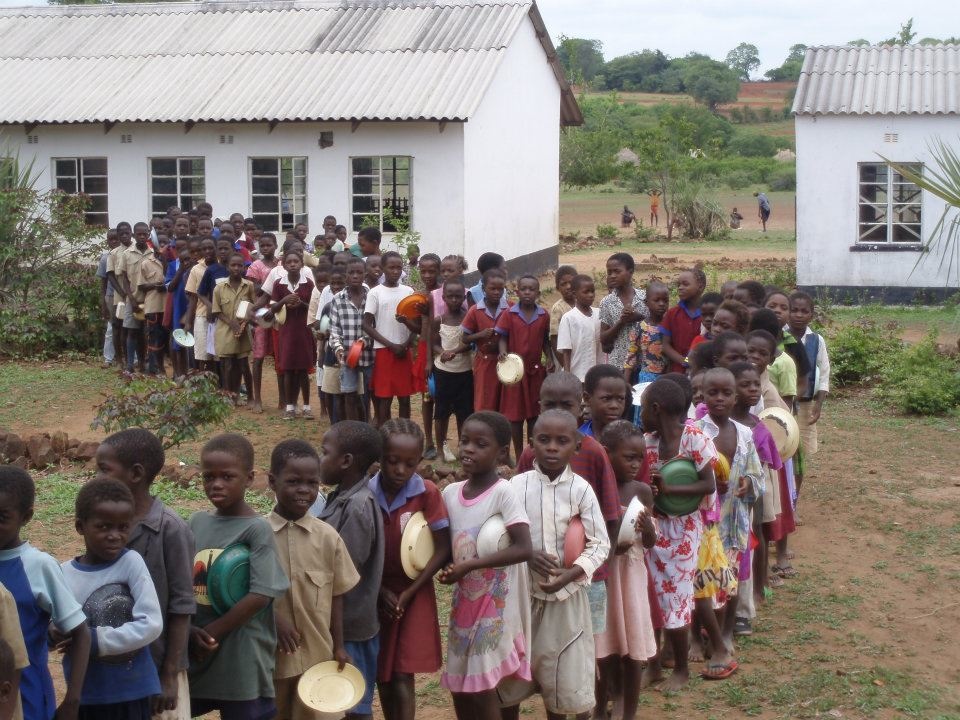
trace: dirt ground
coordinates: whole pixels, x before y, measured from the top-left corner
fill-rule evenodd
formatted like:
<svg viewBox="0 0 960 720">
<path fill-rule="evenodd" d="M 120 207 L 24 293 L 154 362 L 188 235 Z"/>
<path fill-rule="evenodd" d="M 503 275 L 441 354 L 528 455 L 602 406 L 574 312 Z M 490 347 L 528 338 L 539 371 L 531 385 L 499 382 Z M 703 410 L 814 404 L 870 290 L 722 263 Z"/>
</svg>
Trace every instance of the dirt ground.
<svg viewBox="0 0 960 720">
<path fill-rule="evenodd" d="M 764 718 L 960 718 L 960 644 L 956 643 L 960 612 L 960 428 L 956 417 L 925 419 L 897 416 L 873 403 L 866 390 L 835 394 L 827 403 L 820 426 L 822 448 L 812 461 L 798 510 L 805 523 L 791 539 L 799 577 L 787 581 L 760 610 L 753 636 L 739 641 L 740 670 L 728 681 L 712 683 L 696 678 L 682 694 L 643 693 L 640 716 L 738 718 L 746 715 Z M 92 364 L 67 362 L 43 364 L 0 365 L 0 425 L 24 434 L 61 429 L 76 437 L 99 440 L 103 434 L 88 428 L 101 397 L 119 382 L 115 375 Z M 38 515 L 24 535 L 63 560 L 80 550 L 77 536 L 70 532 L 73 487 L 87 476 L 75 466 L 38 474 Z M 257 466 L 264 469 L 271 447 L 284 437 L 299 436 L 317 443 L 326 425 L 325 420 L 282 422 L 275 410 L 275 384 L 268 371 L 265 382 L 269 411 L 262 416 L 238 409 L 220 429 L 245 433 L 256 444 Z M 418 677 L 418 715 L 429 720 L 453 717 L 449 695 L 439 687 L 438 675 Z M 770 253 L 770 239 L 751 255 L 739 242 L 716 250 L 731 265 L 791 259 L 786 241 L 781 252 Z M 600 270 L 609 250 L 585 250 L 562 257 L 583 269 Z M 702 244 L 670 245 L 677 260 L 658 266 L 665 272 L 679 263 L 701 258 L 708 249 Z M 165 487 L 183 512 L 205 507 L 201 493 Z M 196 462 L 200 444 L 191 442 L 168 454 L 168 461 Z M 545 718 L 542 704 L 534 698 L 523 707 L 524 716 Z M 449 593 L 439 590 L 442 635 L 449 606 Z M 61 678 L 59 667 L 51 666 L 55 678 Z M 257 505 L 269 506 L 264 496 Z"/>
</svg>

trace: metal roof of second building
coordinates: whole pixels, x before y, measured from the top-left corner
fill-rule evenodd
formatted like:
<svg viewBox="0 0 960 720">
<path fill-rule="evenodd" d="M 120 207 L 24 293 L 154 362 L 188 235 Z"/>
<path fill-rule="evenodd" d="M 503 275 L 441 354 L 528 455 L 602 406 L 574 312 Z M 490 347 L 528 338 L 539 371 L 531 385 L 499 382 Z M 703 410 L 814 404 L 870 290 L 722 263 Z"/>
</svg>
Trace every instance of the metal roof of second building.
<svg viewBox="0 0 960 720">
<path fill-rule="evenodd" d="M 885 45 L 879 46 L 810 47 L 806 53 L 792 110 L 798 115 L 935 115 L 960 113 L 960 45 Z"/>
<path fill-rule="evenodd" d="M 561 90 L 561 123 L 578 124 L 583 120 L 533 0 L 271 0 L 259 2 L 222 2 L 57 6 L 0 9 L 0 123 L 248 121 L 301 120 L 467 120 L 474 113 L 525 17 L 530 17 Z"/>
</svg>

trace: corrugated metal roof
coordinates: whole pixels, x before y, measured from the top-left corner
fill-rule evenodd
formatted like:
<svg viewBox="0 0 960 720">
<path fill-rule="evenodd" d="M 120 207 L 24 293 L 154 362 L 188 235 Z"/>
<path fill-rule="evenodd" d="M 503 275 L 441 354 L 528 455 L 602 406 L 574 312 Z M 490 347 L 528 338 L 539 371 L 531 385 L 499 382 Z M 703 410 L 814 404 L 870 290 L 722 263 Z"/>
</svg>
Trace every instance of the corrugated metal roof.
<svg viewBox="0 0 960 720">
<path fill-rule="evenodd" d="M 792 110 L 798 115 L 960 114 L 960 45 L 909 45 L 905 46 L 854 46 L 809 48 L 806 53 Z"/>
<path fill-rule="evenodd" d="M 508 46 L 526 16 L 532 20 L 563 92 L 561 118 L 564 124 L 577 124 L 582 120 L 533 0 L 282 0 L 269 2 L 229 2 L 58 6 L 0 9 L 0 123 L 122 122 L 127 121 L 404 120 L 467 120 L 476 110 Z"/>
</svg>

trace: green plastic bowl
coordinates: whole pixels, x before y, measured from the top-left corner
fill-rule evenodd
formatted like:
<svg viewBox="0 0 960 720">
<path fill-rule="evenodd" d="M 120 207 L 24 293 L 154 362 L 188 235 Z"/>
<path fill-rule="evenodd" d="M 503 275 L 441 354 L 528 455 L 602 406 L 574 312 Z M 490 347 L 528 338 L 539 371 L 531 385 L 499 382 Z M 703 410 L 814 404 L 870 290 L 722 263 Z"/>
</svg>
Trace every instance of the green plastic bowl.
<svg viewBox="0 0 960 720">
<path fill-rule="evenodd" d="M 207 581 L 208 593 L 214 611 L 219 615 L 223 615 L 249 592 L 250 580 L 249 549 L 245 544 L 231 544 L 222 551 L 209 568 Z"/>
<path fill-rule="evenodd" d="M 659 470 L 664 485 L 673 486 L 693 484 L 700 479 L 693 461 L 683 458 L 675 458 L 665 463 Z M 655 507 L 661 512 L 667 515 L 676 516 L 691 514 L 698 509 L 703 496 L 696 495 L 690 496 L 679 496 L 658 494 L 654 501 Z"/>
</svg>

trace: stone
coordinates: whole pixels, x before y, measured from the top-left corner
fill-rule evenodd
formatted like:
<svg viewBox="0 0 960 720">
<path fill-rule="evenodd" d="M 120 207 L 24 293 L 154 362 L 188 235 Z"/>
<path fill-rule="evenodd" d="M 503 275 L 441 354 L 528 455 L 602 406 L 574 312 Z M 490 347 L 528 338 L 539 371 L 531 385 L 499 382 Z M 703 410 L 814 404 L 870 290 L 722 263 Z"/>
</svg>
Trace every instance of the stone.
<svg viewBox="0 0 960 720">
<path fill-rule="evenodd" d="M 269 490 L 269 473 L 258 470 L 254 474 L 254 479 L 251 488 L 256 491 L 264 492 Z"/>
<path fill-rule="evenodd" d="M 84 462 L 92 461 L 95 457 L 100 444 L 100 443 L 93 441 L 82 441 L 77 447 L 74 452 L 75 454 L 75 459 Z"/>
<path fill-rule="evenodd" d="M 51 444 L 55 453 L 59 456 L 63 456 L 66 452 L 69 446 L 69 438 L 66 432 L 60 431 L 55 431 L 51 437 Z"/>
<path fill-rule="evenodd" d="M 35 468 L 44 468 L 57 462 L 58 458 L 51 441 L 48 437 L 41 435 L 33 435 L 28 438 L 27 443 L 27 454 L 30 459 L 31 465 Z"/>
<path fill-rule="evenodd" d="M 77 438 L 69 438 L 67 446 L 68 450 L 77 448 L 80 444 L 81 441 Z"/>
<path fill-rule="evenodd" d="M 181 483 L 186 482 L 188 487 L 193 481 L 201 476 L 202 472 L 200 467 L 196 465 L 187 465 L 179 469 L 179 476 Z"/>
<path fill-rule="evenodd" d="M 3 443 L 3 458 L 11 462 L 20 457 L 26 455 L 26 445 L 19 435 L 12 433 L 8 433 Z"/>
<path fill-rule="evenodd" d="M 160 476 L 170 481 L 176 482 L 179 478 L 180 472 L 179 464 L 167 464 L 160 471 Z"/>
</svg>

